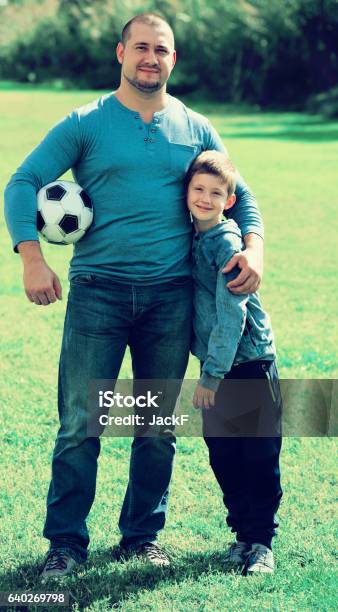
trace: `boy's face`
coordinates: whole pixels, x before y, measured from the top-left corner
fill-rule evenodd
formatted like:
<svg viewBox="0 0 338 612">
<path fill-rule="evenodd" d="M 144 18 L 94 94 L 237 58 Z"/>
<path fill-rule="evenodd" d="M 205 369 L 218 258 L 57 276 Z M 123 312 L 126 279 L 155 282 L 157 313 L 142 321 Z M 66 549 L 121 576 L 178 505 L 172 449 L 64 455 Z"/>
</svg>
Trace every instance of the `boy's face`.
<svg viewBox="0 0 338 612">
<path fill-rule="evenodd" d="M 196 173 L 190 182 L 187 195 L 187 204 L 196 224 L 198 229 L 205 231 L 216 225 L 222 221 L 223 211 L 232 207 L 235 201 L 235 195 L 228 197 L 227 185 L 218 177 L 212 174 Z"/>
</svg>

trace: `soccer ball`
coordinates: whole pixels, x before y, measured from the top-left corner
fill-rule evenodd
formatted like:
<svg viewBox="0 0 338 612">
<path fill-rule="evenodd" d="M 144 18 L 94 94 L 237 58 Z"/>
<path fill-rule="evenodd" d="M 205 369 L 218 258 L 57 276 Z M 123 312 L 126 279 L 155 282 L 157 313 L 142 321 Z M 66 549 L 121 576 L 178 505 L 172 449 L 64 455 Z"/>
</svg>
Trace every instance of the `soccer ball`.
<svg viewBox="0 0 338 612">
<path fill-rule="evenodd" d="M 91 224 L 93 219 L 93 208 L 91 199 L 85 191 L 75 182 L 67 181 L 62 180 L 50 183 L 39 190 L 37 194 L 37 227 L 40 234 L 48 243 L 64 245 L 74 243 L 81 239 Z"/>
</svg>

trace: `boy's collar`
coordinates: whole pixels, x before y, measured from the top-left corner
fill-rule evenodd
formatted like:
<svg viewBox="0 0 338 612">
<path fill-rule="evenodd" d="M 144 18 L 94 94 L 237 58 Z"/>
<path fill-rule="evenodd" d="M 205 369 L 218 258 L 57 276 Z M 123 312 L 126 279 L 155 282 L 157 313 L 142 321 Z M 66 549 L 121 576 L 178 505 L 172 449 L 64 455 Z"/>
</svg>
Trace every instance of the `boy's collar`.
<svg viewBox="0 0 338 612">
<path fill-rule="evenodd" d="M 225 222 L 229 220 L 226 217 L 225 219 L 208 229 L 203 231 L 202 229 L 202 231 L 195 228 L 195 236 L 200 236 L 201 238 L 207 235 L 209 236 L 209 235 L 215 231 L 216 232 L 220 231 L 219 230 L 225 223 Z"/>
</svg>

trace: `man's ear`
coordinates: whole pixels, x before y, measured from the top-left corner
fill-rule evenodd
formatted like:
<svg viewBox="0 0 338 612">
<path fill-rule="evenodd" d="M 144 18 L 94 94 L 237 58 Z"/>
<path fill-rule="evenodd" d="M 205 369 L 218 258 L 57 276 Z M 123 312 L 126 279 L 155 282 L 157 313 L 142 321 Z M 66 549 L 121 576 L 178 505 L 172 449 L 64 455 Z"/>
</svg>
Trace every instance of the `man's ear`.
<svg viewBox="0 0 338 612">
<path fill-rule="evenodd" d="M 236 201 L 236 195 L 234 194 L 228 198 L 226 203 L 224 207 L 224 210 L 228 210 L 228 209 L 232 208 Z"/>
<path fill-rule="evenodd" d="M 172 69 L 175 66 L 177 57 L 176 52 L 176 50 L 174 50 L 173 53 L 173 58 Z"/>
<path fill-rule="evenodd" d="M 124 47 L 122 42 L 119 42 L 116 48 L 116 56 L 119 63 L 122 64 L 124 55 Z"/>
</svg>

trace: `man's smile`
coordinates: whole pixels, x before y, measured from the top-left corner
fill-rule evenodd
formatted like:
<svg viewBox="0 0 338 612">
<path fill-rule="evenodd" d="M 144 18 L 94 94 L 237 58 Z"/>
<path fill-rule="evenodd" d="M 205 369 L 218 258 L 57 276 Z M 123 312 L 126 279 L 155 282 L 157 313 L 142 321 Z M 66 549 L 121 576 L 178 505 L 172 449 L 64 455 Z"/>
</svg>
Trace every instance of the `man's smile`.
<svg viewBox="0 0 338 612">
<path fill-rule="evenodd" d="M 143 72 L 157 74 L 161 71 L 158 69 L 146 67 L 138 67 L 138 70 Z"/>
</svg>

